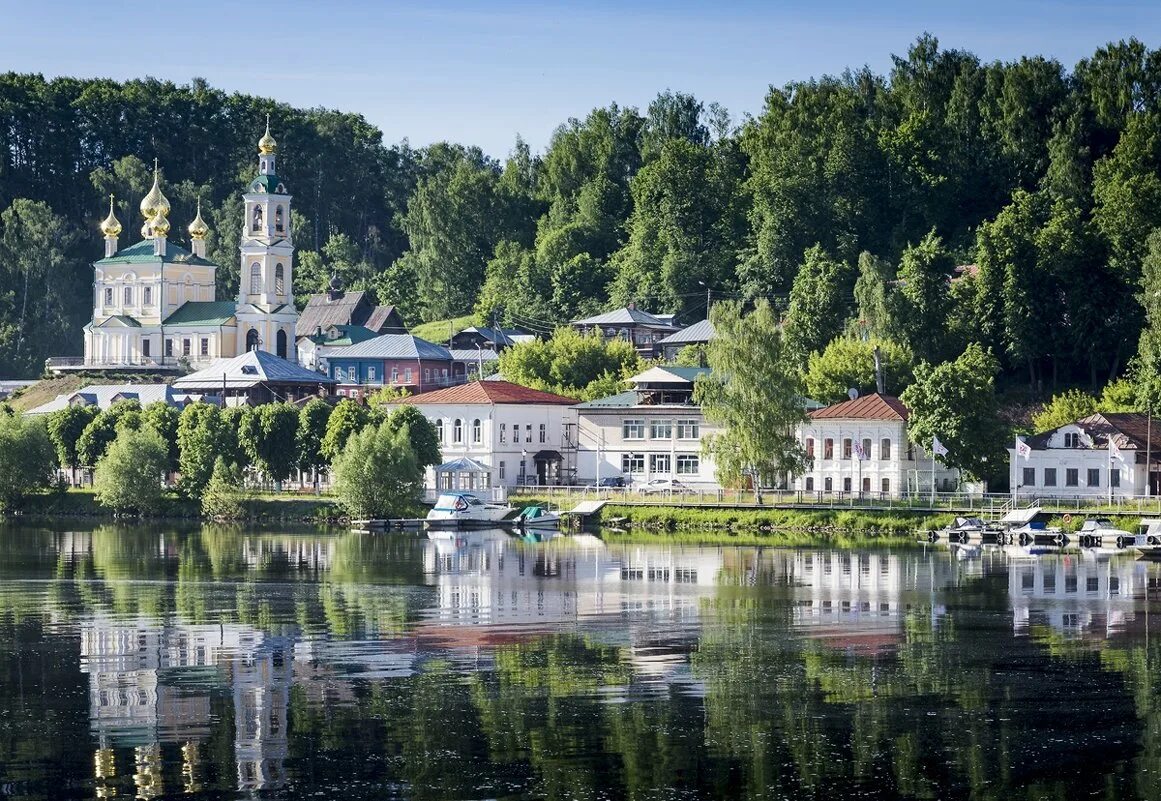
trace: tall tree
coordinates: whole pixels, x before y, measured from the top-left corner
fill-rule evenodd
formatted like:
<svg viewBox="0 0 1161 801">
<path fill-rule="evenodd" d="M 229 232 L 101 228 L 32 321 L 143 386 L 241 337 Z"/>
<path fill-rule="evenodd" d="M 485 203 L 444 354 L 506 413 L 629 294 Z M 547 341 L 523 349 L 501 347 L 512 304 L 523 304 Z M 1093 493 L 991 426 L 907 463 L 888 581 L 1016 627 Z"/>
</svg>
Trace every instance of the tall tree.
<svg viewBox="0 0 1161 801">
<path fill-rule="evenodd" d="M 854 280 L 850 266 L 833 258 L 818 244 L 806 251 L 790 292 L 790 301 L 785 320 L 786 345 L 803 364 L 810 354 L 820 351 L 841 332 L 852 311 L 851 296 Z"/>
</svg>

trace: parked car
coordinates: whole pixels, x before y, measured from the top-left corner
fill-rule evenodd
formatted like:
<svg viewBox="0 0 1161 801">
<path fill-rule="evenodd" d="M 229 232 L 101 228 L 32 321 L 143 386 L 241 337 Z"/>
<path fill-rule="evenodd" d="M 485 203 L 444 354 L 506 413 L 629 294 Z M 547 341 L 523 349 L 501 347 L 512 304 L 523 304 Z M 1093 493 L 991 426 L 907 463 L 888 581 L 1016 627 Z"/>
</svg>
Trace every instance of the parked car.
<svg viewBox="0 0 1161 801">
<path fill-rule="evenodd" d="M 606 487 L 610 488 L 623 487 L 625 486 L 625 480 L 623 476 L 608 476 L 600 479 L 597 483 L 597 487 Z"/>
<path fill-rule="evenodd" d="M 637 485 L 636 489 L 639 493 L 644 495 L 666 493 L 682 493 L 691 492 L 690 488 L 678 481 L 670 479 L 661 479 L 659 478 Z"/>
</svg>

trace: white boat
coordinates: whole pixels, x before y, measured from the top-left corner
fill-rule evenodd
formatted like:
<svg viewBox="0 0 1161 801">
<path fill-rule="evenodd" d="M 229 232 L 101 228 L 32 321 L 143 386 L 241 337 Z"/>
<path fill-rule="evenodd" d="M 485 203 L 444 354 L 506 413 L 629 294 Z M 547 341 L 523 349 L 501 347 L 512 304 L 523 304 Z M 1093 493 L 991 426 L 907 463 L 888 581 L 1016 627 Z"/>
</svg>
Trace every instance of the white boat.
<svg viewBox="0 0 1161 801">
<path fill-rule="evenodd" d="M 1045 515 L 1039 507 L 1031 507 L 1024 509 L 1014 509 L 1007 514 L 998 522 L 1006 529 L 1001 539 L 1007 544 L 1047 544 L 1062 546 L 1067 544 L 1069 538 L 1060 527 L 1046 525 L 1042 519 Z"/>
<path fill-rule="evenodd" d="M 1114 546 L 1119 549 L 1134 546 L 1138 544 L 1139 537 L 1126 530 L 1117 528 L 1107 519 L 1086 519 L 1075 535 L 1081 548 L 1094 548 Z M 1140 539 L 1140 544 L 1145 544 L 1143 535 Z"/>
<path fill-rule="evenodd" d="M 479 526 L 489 524 L 493 525 L 510 521 L 520 512 L 516 508 L 502 504 L 486 503 L 469 492 L 450 492 L 440 494 L 433 509 L 426 516 L 427 523 Z"/>
<path fill-rule="evenodd" d="M 986 538 L 989 533 L 993 535 L 998 532 L 995 527 L 977 517 L 956 517 L 952 525 L 931 532 L 929 537 L 931 541 L 945 540 L 951 543 L 966 543 L 974 541 L 980 541 Z"/>
<path fill-rule="evenodd" d="M 1147 559 L 1156 560 L 1161 559 L 1161 518 L 1142 518 L 1138 527 L 1138 533 L 1132 547 L 1139 552 L 1140 556 Z"/>
<path fill-rule="evenodd" d="M 559 527 L 562 515 L 550 511 L 540 506 L 529 506 L 520 510 L 513 522 L 517 527 L 525 529 L 555 529 Z"/>
</svg>

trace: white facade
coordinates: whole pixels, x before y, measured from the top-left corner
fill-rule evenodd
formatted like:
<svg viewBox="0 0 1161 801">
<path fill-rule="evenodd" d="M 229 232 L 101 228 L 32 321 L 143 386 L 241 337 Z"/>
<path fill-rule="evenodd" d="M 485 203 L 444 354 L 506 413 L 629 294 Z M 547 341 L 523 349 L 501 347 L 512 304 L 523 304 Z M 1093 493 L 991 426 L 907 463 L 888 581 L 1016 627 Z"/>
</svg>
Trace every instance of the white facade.
<svg viewBox="0 0 1161 801">
<path fill-rule="evenodd" d="M 715 489 L 719 487 L 714 460 L 702 451 L 702 439 L 718 431 L 718 427 L 706 422 L 699 407 L 691 401 L 695 374 L 705 371 L 701 368 L 665 368 L 657 367 L 630 379 L 634 390 L 578 405 L 578 481 L 586 484 L 620 477 L 627 486 L 656 479 L 670 479 L 697 489 Z"/>
<path fill-rule="evenodd" d="M 1095 418 L 1125 418 L 1131 415 L 1097 415 L 1030 438 L 1031 453 L 1028 458 L 1017 457 L 1014 447 L 1009 449 L 1009 475 L 1016 493 L 1028 497 L 1089 497 L 1096 498 L 1125 497 L 1146 494 L 1146 453 L 1142 443 L 1118 433 L 1119 457 L 1114 457 L 1108 447 L 1107 433 Z M 1160 454 L 1153 453 L 1154 461 Z"/>
</svg>

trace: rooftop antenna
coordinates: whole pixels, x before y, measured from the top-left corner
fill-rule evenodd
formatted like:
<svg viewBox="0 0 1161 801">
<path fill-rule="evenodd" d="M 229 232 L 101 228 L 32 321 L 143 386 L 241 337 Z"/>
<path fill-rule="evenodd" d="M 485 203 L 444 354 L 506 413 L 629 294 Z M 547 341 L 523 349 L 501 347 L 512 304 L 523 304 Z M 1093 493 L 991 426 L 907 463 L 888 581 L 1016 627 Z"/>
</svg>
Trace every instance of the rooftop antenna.
<svg viewBox="0 0 1161 801">
<path fill-rule="evenodd" d="M 880 348 L 877 344 L 873 349 L 874 367 L 876 387 L 878 394 L 885 395 L 885 381 L 883 373 L 883 368 Z"/>
</svg>

